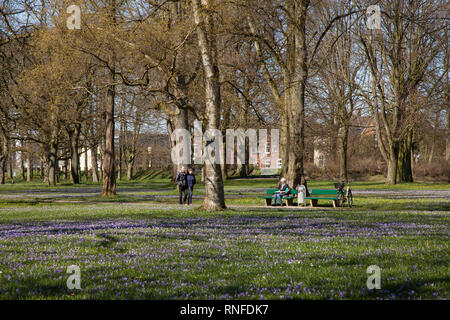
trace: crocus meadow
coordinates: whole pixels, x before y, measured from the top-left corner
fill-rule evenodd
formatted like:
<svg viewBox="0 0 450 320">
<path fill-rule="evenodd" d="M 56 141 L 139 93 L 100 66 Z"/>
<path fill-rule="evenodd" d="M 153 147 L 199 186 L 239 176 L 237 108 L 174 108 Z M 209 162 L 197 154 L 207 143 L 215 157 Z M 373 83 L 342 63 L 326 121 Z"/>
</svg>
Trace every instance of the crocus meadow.
<svg viewBox="0 0 450 320">
<path fill-rule="evenodd" d="M 170 205 L 163 207 L 124 205 L 65 205 L 35 206 L 32 218 L 28 218 L 31 209 L 21 207 L 0 209 L 0 216 L 21 217 L 0 222 L 0 298 L 27 299 L 294 299 L 449 299 L 450 285 L 448 268 L 449 213 L 444 211 L 321 210 L 317 211 L 261 210 L 232 209 L 216 214 L 205 213 L 194 207 L 181 209 Z M 375 264 L 381 268 L 381 289 L 368 289 L 366 284 L 368 276 L 367 267 Z M 69 290 L 66 284 L 69 275 L 67 269 L 72 264 L 80 267 L 81 289 Z"/>
</svg>

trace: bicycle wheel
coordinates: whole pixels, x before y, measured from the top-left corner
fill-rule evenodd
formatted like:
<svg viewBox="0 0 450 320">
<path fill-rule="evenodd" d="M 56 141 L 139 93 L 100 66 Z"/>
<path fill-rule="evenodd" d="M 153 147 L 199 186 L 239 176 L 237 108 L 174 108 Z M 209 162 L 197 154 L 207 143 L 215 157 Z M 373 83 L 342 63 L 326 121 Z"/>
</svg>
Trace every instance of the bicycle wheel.
<svg viewBox="0 0 450 320">
<path fill-rule="evenodd" d="M 351 190 L 350 191 L 349 189 L 347 198 L 348 204 L 348 206 L 351 207 L 353 206 L 353 198 Z"/>
</svg>

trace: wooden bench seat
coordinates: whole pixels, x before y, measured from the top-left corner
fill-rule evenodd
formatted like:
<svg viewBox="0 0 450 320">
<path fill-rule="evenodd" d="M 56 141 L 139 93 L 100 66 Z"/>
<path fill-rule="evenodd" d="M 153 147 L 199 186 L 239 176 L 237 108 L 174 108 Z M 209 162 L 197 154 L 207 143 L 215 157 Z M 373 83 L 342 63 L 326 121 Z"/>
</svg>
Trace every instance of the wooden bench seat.
<svg viewBox="0 0 450 320">
<path fill-rule="evenodd" d="M 317 206 L 318 202 L 318 200 L 327 200 L 332 201 L 334 207 L 338 206 L 337 190 L 319 189 L 312 189 L 309 197 L 305 197 L 305 199 L 310 200 L 311 207 Z"/>
<path fill-rule="evenodd" d="M 266 191 L 266 195 L 262 196 L 261 196 L 258 198 L 265 199 L 265 202 L 266 206 L 271 206 L 273 195 L 279 190 L 277 189 L 269 189 Z M 287 206 L 292 206 L 294 205 L 293 200 L 297 198 L 297 195 L 298 191 L 296 190 L 291 190 L 291 192 L 289 196 L 286 196 L 282 197 L 282 201 L 286 201 Z"/>
</svg>

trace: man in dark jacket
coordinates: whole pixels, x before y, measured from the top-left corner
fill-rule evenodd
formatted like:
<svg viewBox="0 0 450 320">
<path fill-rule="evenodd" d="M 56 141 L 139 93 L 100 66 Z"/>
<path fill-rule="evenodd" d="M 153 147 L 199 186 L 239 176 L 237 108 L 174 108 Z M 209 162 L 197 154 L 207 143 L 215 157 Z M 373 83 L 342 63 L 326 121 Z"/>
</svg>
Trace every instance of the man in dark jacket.
<svg viewBox="0 0 450 320">
<path fill-rule="evenodd" d="M 188 198 L 188 205 L 191 205 L 192 203 L 192 198 L 194 185 L 196 184 L 196 179 L 192 168 L 190 168 L 188 169 L 187 180 L 187 185 L 189 193 Z"/>
<path fill-rule="evenodd" d="M 177 173 L 176 179 L 175 181 L 178 186 L 179 194 L 179 204 L 182 204 L 186 203 L 187 195 L 187 179 L 186 168 L 182 165 L 181 171 Z M 184 193 L 184 198 L 183 196 Z"/>
</svg>

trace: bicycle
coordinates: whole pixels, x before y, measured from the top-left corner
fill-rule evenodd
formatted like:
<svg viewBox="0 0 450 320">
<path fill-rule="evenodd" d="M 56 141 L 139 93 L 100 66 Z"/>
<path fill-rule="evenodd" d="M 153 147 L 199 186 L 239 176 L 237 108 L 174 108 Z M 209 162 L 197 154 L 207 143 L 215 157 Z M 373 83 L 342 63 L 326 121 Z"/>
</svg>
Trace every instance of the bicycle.
<svg viewBox="0 0 450 320">
<path fill-rule="evenodd" d="M 349 207 L 353 207 L 353 199 L 352 192 L 349 185 L 347 187 L 345 193 L 344 190 L 345 186 L 345 182 L 343 181 L 339 183 L 334 183 L 334 186 L 337 190 L 337 192 L 338 206 L 343 207 L 344 207 L 346 203 L 347 203 Z"/>
</svg>

